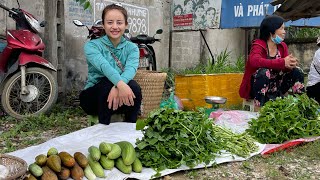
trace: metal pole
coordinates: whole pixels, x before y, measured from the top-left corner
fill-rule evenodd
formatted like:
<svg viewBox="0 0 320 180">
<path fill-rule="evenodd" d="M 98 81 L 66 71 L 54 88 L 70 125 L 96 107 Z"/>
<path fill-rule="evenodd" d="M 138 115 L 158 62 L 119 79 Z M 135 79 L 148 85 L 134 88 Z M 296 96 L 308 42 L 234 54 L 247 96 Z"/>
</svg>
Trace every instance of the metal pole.
<svg viewBox="0 0 320 180">
<path fill-rule="evenodd" d="M 172 66 L 172 34 L 173 34 L 172 30 L 170 30 L 169 35 L 169 60 L 168 64 L 169 70 Z"/>
<path fill-rule="evenodd" d="M 206 45 L 212 58 L 212 64 L 214 64 L 214 57 L 208 44 L 203 34 L 202 30 L 199 30 L 202 36 L 202 38 L 203 38 Z"/>
<path fill-rule="evenodd" d="M 173 32 L 172 27 L 173 22 L 172 17 L 172 6 L 174 5 L 170 4 L 170 9 L 169 7 L 170 11 L 170 20 L 169 35 L 169 58 L 168 62 L 169 61 L 168 63 L 169 71 L 172 66 L 172 36 Z"/>
</svg>

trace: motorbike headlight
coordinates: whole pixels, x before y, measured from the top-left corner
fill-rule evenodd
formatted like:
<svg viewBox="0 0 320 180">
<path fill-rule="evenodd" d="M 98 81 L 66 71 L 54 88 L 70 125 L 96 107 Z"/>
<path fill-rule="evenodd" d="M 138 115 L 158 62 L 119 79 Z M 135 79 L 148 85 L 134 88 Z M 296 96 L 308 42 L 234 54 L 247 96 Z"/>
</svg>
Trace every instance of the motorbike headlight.
<svg viewBox="0 0 320 180">
<path fill-rule="evenodd" d="M 24 14 L 26 19 L 33 30 L 37 32 L 38 34 L 40 31 L 40 23 L 36 19 L 32 17 L 27 15 L 28 14 Z"/>
</svg>

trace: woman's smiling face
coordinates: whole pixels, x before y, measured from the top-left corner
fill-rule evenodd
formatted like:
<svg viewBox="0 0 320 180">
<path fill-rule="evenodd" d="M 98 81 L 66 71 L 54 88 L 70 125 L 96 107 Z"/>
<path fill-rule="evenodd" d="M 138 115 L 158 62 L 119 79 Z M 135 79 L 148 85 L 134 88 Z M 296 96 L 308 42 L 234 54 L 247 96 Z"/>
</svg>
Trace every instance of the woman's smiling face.
<svg viewBox="0 0 320 180">
<path fill-rule="evenodd" d="M 116 9 L 114 9 L 109 11 L 105 14 L 104 23 L 104 28 L 107 35 L 112 42 L 120 42 L 120 40 L 127 26 L 124 15 L 123 16 L 122 12 Z"/>
<path fill-rule="evenodd" d="M 285 26 L 283 23 L 282 26 L 275 31 L 275 37 L 277 34 L 280 38 L 284 39 L 285 37 L 286 31 L 285 30 Z"/>
</svg>

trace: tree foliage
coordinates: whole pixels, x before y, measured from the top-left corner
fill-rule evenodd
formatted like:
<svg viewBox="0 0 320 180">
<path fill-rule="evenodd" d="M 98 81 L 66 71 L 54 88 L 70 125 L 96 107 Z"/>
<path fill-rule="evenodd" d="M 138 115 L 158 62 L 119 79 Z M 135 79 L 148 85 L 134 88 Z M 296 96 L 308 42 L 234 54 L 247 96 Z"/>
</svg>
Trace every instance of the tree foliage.
<svg viewBox="0 0 320 180">
<path fill-rule="evenodd" d="M 318 28 L 299 27 L 288 27 L 287 31 L 288 33 L 288 37 L 291 38 L 315 38 L 319 36 L 320 34 L 320 29 Z"/>
</svg>

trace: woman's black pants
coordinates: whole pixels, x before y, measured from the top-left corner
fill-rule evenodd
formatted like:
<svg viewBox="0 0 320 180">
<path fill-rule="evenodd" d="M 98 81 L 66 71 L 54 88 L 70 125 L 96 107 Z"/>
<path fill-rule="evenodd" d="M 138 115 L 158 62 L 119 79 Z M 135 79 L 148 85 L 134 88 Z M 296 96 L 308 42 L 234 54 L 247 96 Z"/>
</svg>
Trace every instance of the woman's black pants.
<svg viewBox="0 0 320 180">
<path fill-rule="evenodd" d="M 98 115 L 99 123 L 106 124 L 110 124 L 110 119 L 113 114 L 125 114 L 125 122 L 130 122 L 135 123 L 137 119 L 140 109 L 142 98 L 141 88 L 137 82 L 133 80 L 129 81 L 128 85 L 132 90 L 136 97 L 134 100 L 134 106 L 129 106 L 123 105 L 116 110 L 110 109 L 108 108 L 108 104 L 107 100 L 109 93 L 114 85 L 111 81 L 104 77 L 100 82 L 93 86 L 84 90 L 80 94 L 80 106 L 87 114 L 92 115 Z"/>
<path fill-rule="evenodd" d="M 310 98 L 314 98 L 320 105 L 320 82 L 318 82 L 318 83 L 312 86 L 309 86 L 305 89 L 307 90 L 307 94 Z"/>
</svg>

